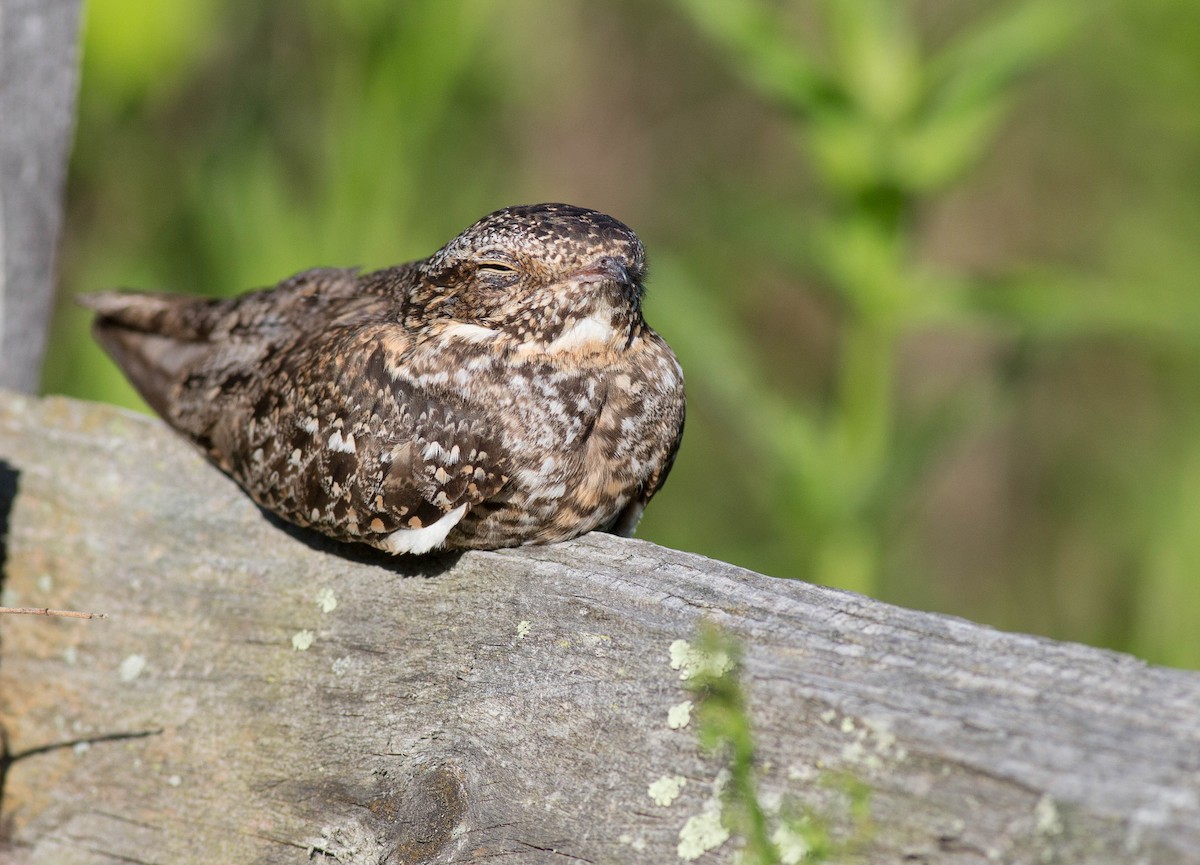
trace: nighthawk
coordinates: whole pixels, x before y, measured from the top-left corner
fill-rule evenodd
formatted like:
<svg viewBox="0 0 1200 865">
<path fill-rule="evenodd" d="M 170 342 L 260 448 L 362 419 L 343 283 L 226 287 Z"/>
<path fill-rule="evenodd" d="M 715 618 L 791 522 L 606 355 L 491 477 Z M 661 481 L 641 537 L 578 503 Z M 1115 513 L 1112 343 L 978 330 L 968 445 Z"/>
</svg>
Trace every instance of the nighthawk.
<svg viewBox="0 0 1200 865">
<path fill-rule="evenodd" d="M 629 227 L 602 213 L 558 203 L 506 208 L 481 219 L 428 258 L 363 275 L 354 269 L 311 269 L 270 288 L 223 300 L 120 291 L 85 295 L 80 300 L 97 312 L 93 333 L 155 410 L 266 509 L 298 525 L 397 554 L 558 542 L 596 529 L 630 535 L 647 503 L 667 478 L 682 436 L 685 403 L 682 371 L 670 347 L 642 318 L 645 249 Z"/>
</svg>

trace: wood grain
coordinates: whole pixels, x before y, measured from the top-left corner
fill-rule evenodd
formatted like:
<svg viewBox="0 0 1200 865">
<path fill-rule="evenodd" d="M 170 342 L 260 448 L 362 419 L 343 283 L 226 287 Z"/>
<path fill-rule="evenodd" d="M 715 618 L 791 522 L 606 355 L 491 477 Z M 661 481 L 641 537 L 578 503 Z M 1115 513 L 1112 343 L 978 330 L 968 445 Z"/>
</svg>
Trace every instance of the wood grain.
<svg viewBox="0 0 1200 865">
<path fill-rule="evenodd" d="M 991 629 L 794 581 L 776 579 L 644 542 L 597 535 L 549 547 L 411 560 L 354 551 L 280 527 L 157 422 L 99 405 L 0 394 L 0 531 L 7 525 L 5 604 L 106 612 L 103 621 L 0 616 L 0 716 L 7 752 L 0 812 L 6 843 L 0 860 L 19 863 L 402 862 L 673 862 L 685 824 L 709 804 L 723 761 L 698 749 L 691 726 L 672 730 L 667 712 L 690 697 L 670 663 L 670 646 L 710 619 L 741 640 L 764 803 L 802 803 L 837 833 L 856 828 L 836 779 L 851 777 L 869 790 L 870 840 L 858 851 L 859 861 L 934 863 L 1200 863 L 1200 674 L 1148 666 L 1129 656 Z M 670 805 L 656 804 L 647 791 L 656 779 L 679 776 L 687 782 Z M 701 856 L 700 862 L 732 862 L 736 838 Z"/>
<path fill-rule="evenodd" d="M 54 268 L 56 243 L 62 219 L 62 201 L 75 121 L 75 105 L 79 74 L 79 48 L 80 0 L 0 0 L 0 387 L 33 393 L 38 389 L 54 297 Z"/>
</svg>

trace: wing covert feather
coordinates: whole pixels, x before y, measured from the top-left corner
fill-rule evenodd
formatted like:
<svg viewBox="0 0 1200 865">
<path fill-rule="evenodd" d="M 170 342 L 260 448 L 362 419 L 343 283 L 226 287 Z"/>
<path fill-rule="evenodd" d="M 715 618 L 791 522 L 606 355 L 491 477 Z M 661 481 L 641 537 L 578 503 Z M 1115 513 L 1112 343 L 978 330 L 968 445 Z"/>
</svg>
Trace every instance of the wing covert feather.
<svg viewBox="0 0 1200 865">
<path fill-rule="evenodd" d="M 362 541 L 380 546 L 393 531 L 426 527 L 462 505 L 473 506 L 499 491 L 508 480 L 508 469 L 493 424 L 459 396 L 429 386 L 408 372 L 404 355 L 413 348 L 408 336 L 381 326 L 351 329 L 285 355 L 269 379 L 271 387 L 243 404 L 242 411 L 217 413 L 223 419 L 210 437 L 212 456 L 264 506 L 284 513 L 288 518 L 345 540 Z"/>
</svg>

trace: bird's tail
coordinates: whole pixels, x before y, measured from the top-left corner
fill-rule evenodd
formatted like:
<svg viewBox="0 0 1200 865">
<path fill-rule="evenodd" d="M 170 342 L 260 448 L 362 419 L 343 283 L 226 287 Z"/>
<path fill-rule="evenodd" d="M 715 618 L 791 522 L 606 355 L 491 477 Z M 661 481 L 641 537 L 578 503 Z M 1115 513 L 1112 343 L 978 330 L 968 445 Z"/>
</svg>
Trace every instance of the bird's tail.
<svg viewBox="0 0 1200 865">
<path fill-rule="evenodd" d="M 183 370 L 195 364 L 199 358 L 210 351 L 204 315 L 198 314 L 209 302 L 179 295 L 117 291 L 106 291 L 77 296 L 77 302 L 97 312 L 92 328 L 94 337 L 123 371 L 150 406 L 163 417 L 168 418 L 171 390 L 179 383 Z"/>
</svg>

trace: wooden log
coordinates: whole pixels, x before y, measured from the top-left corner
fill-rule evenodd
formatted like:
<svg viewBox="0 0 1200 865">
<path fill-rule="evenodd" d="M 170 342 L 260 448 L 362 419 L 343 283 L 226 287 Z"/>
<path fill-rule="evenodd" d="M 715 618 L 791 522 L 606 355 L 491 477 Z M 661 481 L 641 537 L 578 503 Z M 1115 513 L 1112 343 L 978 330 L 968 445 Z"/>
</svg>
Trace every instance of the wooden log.
<svg viewBox="0 0 1200 865">
<path fill-rule="evenodd" d="M 58 233 L 62 218 L 61 203 L 75 119 L 75 100 L 78 81 L 79 0 L 0 0 L 0 386 L 34 393 L 38 387 L 54 295 L 54 260 Z"/>
<path fill-rule="evenodd" d="M 210 862 L 615 862 L 732 861 L 740 839 L 721 840 L 714 789 L 726 758 L 700 750 L 682 704 L 693 697 L 670 660 L 707 619 L 738 639 L 745 650 L 740 676 L 757 745 L 759 798 L 768 812 L 803 806 L 811 825 L 858 844 L 835 861 L 942 863 L 1200 863 L 1200 674 L 1148 666 L 1126 655 L 994 630 L 957 619 L 898 608 L 853 594 L 766 576 L 643 542 L 598 535 L 551 547 L 410 559 L 349 550 L 276 524 L 158 422 L 94 404 L 0 394 L 0 529 L 7 526 L 5 604 L 108 613 L 101 621 L 0 616 L 0 711 L 5 753 L 0 810 L 7 860 L 15 863 Z M 860 790 L 857 813 L 845 792 Z"/>
<path fill-rule="evenodd" d="M 38 388 L 54 294 L 54 262 L 56 242 L 62 217 L 61 203 L 75 119 L 75 101 L 78 79 L 78 40 L 80 0 L 0 0 L 0 387 L 35 392 Z"/>
</svg>

